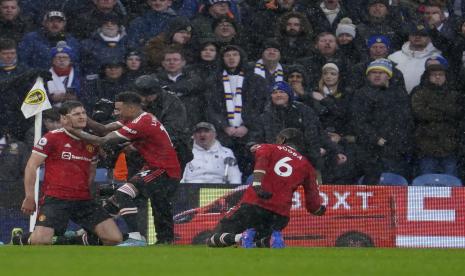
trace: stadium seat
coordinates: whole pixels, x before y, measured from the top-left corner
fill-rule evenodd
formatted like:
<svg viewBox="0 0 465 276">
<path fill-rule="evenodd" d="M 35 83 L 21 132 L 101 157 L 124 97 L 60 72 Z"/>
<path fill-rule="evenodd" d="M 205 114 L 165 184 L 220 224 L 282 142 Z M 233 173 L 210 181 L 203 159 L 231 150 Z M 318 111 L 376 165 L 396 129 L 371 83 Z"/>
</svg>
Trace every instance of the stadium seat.
<svg viewBox="0 0 465 276">
<path fill-rule="evenodd" d="M 108 170 L 105 168 L 97 168 L 96 170 L 96 174 L 94 180 L 96 182 L 108 182 Z"/>
<path fill-rule="evenodd" d="M 379 185 L 390 186 L 408 186 L 408 182 L 403 176 L 393 173 L 388 172 L 384 172 L 381 176 Z M 362 185 L 364 177 L 365 176 L 363 176 L 358 180 L 358 184 Z"/>
<path fill-rule="evenodd" d="M 445 174 L 426 174 L 416 177 L 412 182 L 412 186 L 427 186 L 448 187 L 461 187 L 462 183 L 460 179 L 454 176 Z"/>
</svg>

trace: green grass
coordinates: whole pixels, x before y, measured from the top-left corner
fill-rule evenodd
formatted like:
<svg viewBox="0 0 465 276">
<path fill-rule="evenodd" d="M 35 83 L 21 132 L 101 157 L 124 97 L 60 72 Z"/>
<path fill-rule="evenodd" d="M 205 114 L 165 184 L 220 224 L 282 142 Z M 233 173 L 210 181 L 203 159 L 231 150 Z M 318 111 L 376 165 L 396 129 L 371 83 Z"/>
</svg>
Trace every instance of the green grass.
<svg viewBox="0 0 465 276">
<path fill-rule="evenodd" d="M 122 275 L 126 276 L 139 275 L 216 275 L 220 276 L 233 275 L 237 276 L 256 275 L 278 275 L 282 276 L 293 275 L 345 275 L 387 275 L 391 276 L 412 275 L 465 275 L 465 250 L 433 249 L 378 249 L 374 248 L 364 249 L 338 248 L 288 248 L 281 250 L 231 248 L 217 249 L 202 247 L 157 247 L 151 246 L 142 248 L 55 246 L 51 247 L 3 246 L 0 250 L 0 275 L 61 275 Z"/>
</svg>

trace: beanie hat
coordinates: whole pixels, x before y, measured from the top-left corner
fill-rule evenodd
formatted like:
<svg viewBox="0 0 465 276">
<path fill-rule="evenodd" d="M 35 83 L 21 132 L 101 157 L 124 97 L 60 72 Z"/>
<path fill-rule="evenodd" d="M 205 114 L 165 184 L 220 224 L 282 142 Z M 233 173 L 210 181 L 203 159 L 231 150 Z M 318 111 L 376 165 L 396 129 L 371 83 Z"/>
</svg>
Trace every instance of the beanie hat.
<svg viewBox="0 0 465 276">
<path fill-rule="evenodd" d="M 277 39 L 271 38 L 267 38 L 269 39 L 265 39 L 265 40 L 262 45 L 263 45 L 262 50 L 262 52 L 269 48 L 274 48 L 279 50 L 280 52 L 281 50 L 281 46 Z"/>
<path fill-rule="evenodd" d="M 356 26 L 353 24 L 351 19 L 347 17 L 344 18 L 343 17 L 337 26 L 336 33 L 336 37 L 337 37 L 342 34 L 348 34 L 352 36 L 354 38 L 356 35 Z"/>
<path fill-rule="evenodd" d="M 71 61 L 74 61 L 75 59 L 75 54 L 72 48 L 67 45 L 66 41 L 58 41 L 56 47 L 55 47 L 52 48 L 50 53 L 52 60 L 57 54 L 61 53 L 65 53 L 66 54 L 70 57 Z"/>
<path fill-rule="evenodd" d="M 279 82 L 275 82 L 272 87 L 272 92 L 278 90 L 285 92 L 289 97 L 289 102 L 291 102 L 292 101 L 294 97 L 294 93 L 292 88 L 287 82 L 281 81 L 277 81 Z"/>
<path fill-rule="evenodd" d="M 113 12 L 109 12 L 111 13 L 104 14 L 100 19 L 100 21 L 101 25 L 102 25 L 107 22 L 112 22 L 120 26 L 122 25 L 122 17 L 117 14 Z"/>
<path fill-rule="evenodd" d="M 384 6 L 389 7 L 389 1 L 387 0 L 369 0 L 368 3 L 368 7 L 372 5 L 380 3 L 381 4 L 386 5 Z"/>
<path fill-rule="evenodd" d="M 430 57 L 425 61 L 425 67 L 428 67 L 428 62 L 434 60 L 439 62 L 439 64 L 443 66 L 445 70 L 447 70 L 449 65 L 447 59 L 445 58 L 441 55 L 434 55 Z"/>
<path fill-rule="evenodd" d="M 377 59 L 373 61 L 369 64 L 366 71 L 367 76 L 369 72 L 373 70 L 379 70 L 383 71 L 388 74 L 389 78 L 391 78 L 393 73 L 392 72 L 392 65 L 391 61 L 387 59 L 381 58 L 382 59 Z"/>
<path fill-rule="evenodd" d="M 224 2 L 229 4 L 230 6 L 231 4 L 231 0 L 205 0 L 204 3 L 206 7 L 209 7 L 215 5 L 213 4 Z"/>
<path fill-rule="evenodd" d="M 426 70 L 426 72 L 440 71 L 445 71 L 446 73 L 447 69 L 441 64 L 429 64 L 431 65 L 427 65 Z"/>
<path fill-rule="evenodd" d="M 367 47 L 370 48 L 376 43 L 383 43 L 389 50 L 390 46 L 390 42 L 389 38 L 383 35 L 373 35 L 369 37 L 367 43 Z"/>
<path fill-rule="evenodd" d="M 184 31 L 191 32 L 192 30 L 192 25 L 187 17 L 182 16 L 178 16 L 169 21 L 166 32 L 167 37 L 171 40 L 175 33 L 180 31 Z"/>
<path fill-rule="evenodd" d="M 339 70 L 338 66 L 334 63 L 326 63 L 322 68 L 322 72 L 323 72 L 328 69 L 332 69 L 338 72 L 339 72 Z"/>
<path fill-rule="evenodd" d="M 158 78 L 154 75 L 142 75 L 137 78 L 134 82 L 134 87 L 139 94 L 143 96 L 148 96 L 161 93 L 163 89 Z"/>
</svg>

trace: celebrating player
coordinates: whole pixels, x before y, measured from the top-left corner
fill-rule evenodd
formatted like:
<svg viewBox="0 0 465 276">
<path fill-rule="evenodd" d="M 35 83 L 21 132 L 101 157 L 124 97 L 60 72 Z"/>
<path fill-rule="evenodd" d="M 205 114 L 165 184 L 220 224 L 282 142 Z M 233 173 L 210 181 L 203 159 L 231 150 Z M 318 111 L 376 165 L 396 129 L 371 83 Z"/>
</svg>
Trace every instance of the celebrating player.
<svg viewBox="0 0 465 276">
<path fill-rule="evenodd" d="M 300 184 L 304 187 L 306 202 L 306 209 L 311 213 L 318 216 L 324 215 L 326 208 L 321 202 L 315 171 L 307 159 L 297 151 L 303 147 L 303 134 L 295 128 L 289 128 L 281 131 L 277 138 L 276 144 L 266 144 L 258 145 L 253 148 L 255 152 L 255 166 L 253 174 L 253 185 L 248 187 L 240 203 L 229 211 L 216 228 L 215 233 L 207 241 L 207 245 L 211 247 L 223 247 L 241 243 L 243 247 L 249 248 L 254 247 L 265 247 L 280 248 L 284 247 L 284 241 L 280 232 L 288 225 L 293 194 Z"/>
<path fill-rule="evenodd" d="M 104 208 L 111 214 L 120 214 L 127 222 L 129 238 L 120 245 L 125 246 L 142 246 L 147 244 L 137 228 L 137 217 L 138 209 L 135 202 L 136 197 L 141 196 L 151 199 L 155 226 L 157 233 L 157 244 L 171 244 L 174 240 L 174 230 L 172 210 L 172 200 L 180 180 L 181 172 L 177 156 L 169 137 L 162 124 L 151 114 L 143 111 L 140 96 L 132 92 L 124 92 L 116 95 L 115 110 L 119 116 L 121 121 L 104 125 L 89 120 L 89 126 L 92 130 L 105 136 L 101 137 L 89 134 L 78 128 L 73 128 L 70 124 L 65 125 L 66 129 L 78 137 L 95 145 L 99 145 L 109 142 L 132 142 L 131 146 L 137 150 L 145 160 L 145 166 L 133 177 L 116 191 L 114 195 L 107 200 Z"/>
<path fill-rule="evenodd" d="M 25 197 L 21 209 L 25 214 L 30 215 L 36 211 L 36 206 L 34 198 L 34 186 L 36 178 L 36 172 L 40 165 L 45 162 L 45 175 L 41 190 L 36 226 L 29 239 L 29 243 L 33 245 L 63 244 L 70 243 L 63 235 L 70 219 L 85 228 L 90 234 L 78 238 L 81 244 L 98 244 L 113 245 L 122 242 L 122 235 L 114 221 L 100 205 L 91 198 L 90 187 L 94 177 L 97 161 L 97 148 L 91 144 L 84 142 L 63 128 L 46 133 L 34 147 L 32 154 L 26 166 L 24 179 Z M 87 118 L 83 104 L 77 101 L 66 101 L 59 109 L 62 124 L 68 124 L 77 129 L 82 129 L 86 126 Z M 54 236 L 59 236 L 57 240 Z"/>
</svg>

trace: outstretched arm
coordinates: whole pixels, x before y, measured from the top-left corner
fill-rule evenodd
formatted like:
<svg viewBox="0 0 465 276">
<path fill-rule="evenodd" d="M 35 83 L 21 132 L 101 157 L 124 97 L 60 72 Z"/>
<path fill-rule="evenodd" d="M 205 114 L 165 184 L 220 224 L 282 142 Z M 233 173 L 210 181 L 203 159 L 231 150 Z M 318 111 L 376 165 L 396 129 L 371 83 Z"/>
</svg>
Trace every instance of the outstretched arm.
<svg viewBox="0 0 465 276">
<path fill-rule="evenodd" d="M 98 135 L 103 136 L 107 135 L 109 133 L 122 127 L 122 126 L 123 125 L 118 122 L 114 122 L 104 125 L 99 123 L 95 121 L 90 118 L 88 118 L 87 121 L 87 127 L 92 130 L 92 131 Z"/>
<path fill-rule="evenodd" d="M 102 145 L 109 142 L 121 142 L 126 141 L 128 140 L 118 135 L 114 131 L 109 133 L 102 137 L 94 135 L 79 129 L 70 128 L 66 128 L 68 132 L 77 137 L 85 141 L 86 142 L 96 145 Z"/>
</svg>

